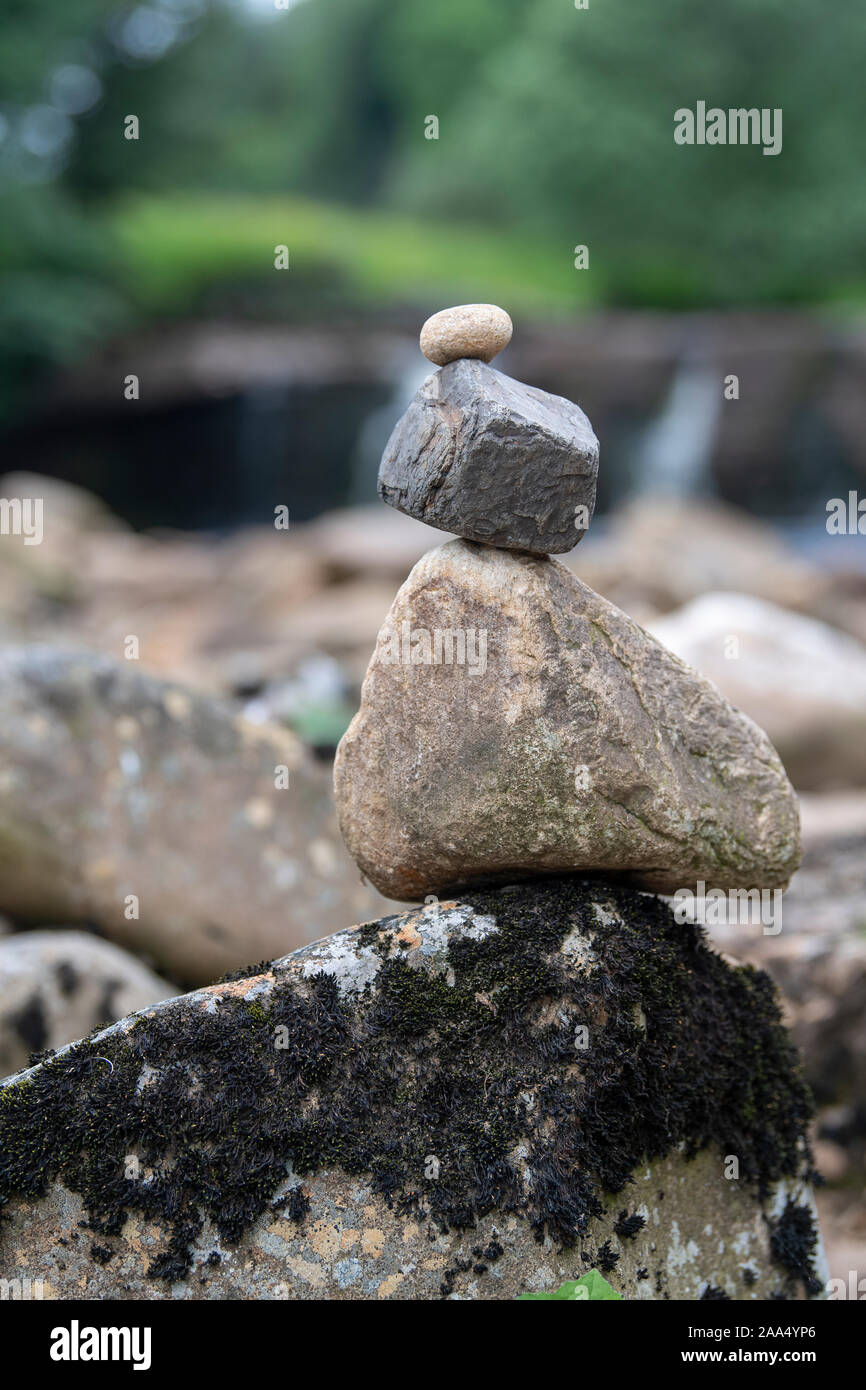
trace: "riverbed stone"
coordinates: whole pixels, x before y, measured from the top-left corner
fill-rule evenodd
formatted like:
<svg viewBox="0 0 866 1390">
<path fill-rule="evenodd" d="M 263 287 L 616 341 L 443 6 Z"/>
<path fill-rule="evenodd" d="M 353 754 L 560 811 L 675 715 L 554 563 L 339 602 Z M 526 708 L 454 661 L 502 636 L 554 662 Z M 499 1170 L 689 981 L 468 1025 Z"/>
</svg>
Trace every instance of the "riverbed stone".
<svg viewBox="0 0 866 1390">
<path fill-rule="evenodd" d="M 598 443 L 586 416 L 575 403 L 513 380 L 480 361 L 458 360 L 431 375 L 416 394 L 388 441 L 381 461 L 378 485 L 381 500 L 427 524 L 462 537 L 541 554 L 572 550 L 585 534 L 594 512 L 598 466 Z"/>
<path fill-rule="evenodd" d="M 866 644 L 826 623 L 747 594 L 718 591 L 704 594 L 682 608 L 655 621 L 651 628 L 661 641 L 713 681 L 727 697 L 767 729 L 796 788 L 811 791 L 866 786 Z"/>
<path fill-rule="evenodd" d="M 442 310 L 427 319 L 421 329 L 420 348 L 429 361 L 441 366 L 463 358 L 478 359 L 488 363 L 509 344 L 514 329 L 510 317 L 503 309 L 491 304 L 466 304 Z"/>
<path fill-rule="evenodd" d="M 551 1289 L 596 1267 L 625 1299 L 798 1298 L 820 1295 L 827 1277 L 810 1193 L 809 1098 L 767 978 L 717 956 L 659 900 L 614 884 L 563 879 L 483 891 L 356 927 L 213 986 L 145 1010 L 0 1085 L 0 1278 L 43 1277 L 43 1296 L 64 1299 L 505 1299 Z"/>
<path fill-rule="evenodd" d="M 84 931 L 52 930 L 14 933 L 0 940 L 0 1076 L 25 1068 L 31 1053 L 58 1048 L 134 1011 L 179 993 L 176 989 L 122 948 Z"/>
<path fill-rule="evenodd" d="M 115 661 L 78 648 L 34 646 L 4 649 L 0 663 L 0 909 L 24 924 L 91 924 L 120 945 L 147 957 L 162 973 L 186 985 L 208 982 L 251 959 L 266 959 L 314 939 L 348 918 L 382 912 L 382 899 L 362 883 L 339 838 L 328 775 L 292 733 L 276 725 L 243 720 L 227 702 L 142 673 L 136 661 Z"/>
<path fill-rule="evenodd" d="M 494 883 L 550 872 L 595 870 L 614 874 L 651 891 L 671 893 L 702 881 L 716 889 L 784 887 L 800 860 L 797 800 L 767 735 L 726 701 L 714 687 L 558 563 L 455 540 L 430 553 L 415 567 L 392 604 L 364 681 L 361 708 L 340 743 L 335 764 L 336 804 L 346 844 L 367 877 L 388 897 L 412 901 L 475 883 Z"/>
</svg>

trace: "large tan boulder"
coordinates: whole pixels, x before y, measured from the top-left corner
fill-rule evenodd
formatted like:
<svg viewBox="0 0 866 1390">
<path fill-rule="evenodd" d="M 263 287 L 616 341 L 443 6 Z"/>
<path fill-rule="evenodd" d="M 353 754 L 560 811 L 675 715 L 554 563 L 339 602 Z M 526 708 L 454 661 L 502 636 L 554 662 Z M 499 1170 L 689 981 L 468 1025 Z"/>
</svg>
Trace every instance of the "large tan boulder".
<svg viewBox="0 0 866 1390">
<path fill-rule="evenodd" d="M 340 744 L 334 768 L 339 823 L 349 849 L 369 879 L 388 897 L 409 900 L 465 886 L 564 871 L 605 870 L 652 891 L 673 892 L 702 880 L 717 889 L 784 887 L 799 861 L 799 825 L 795 796 L 767 736 L 721 697 L 715 688 L 557 562 L 457 540 L 429 553 L 416 566 L 396 597 L 380 635 L 363 687 L 361 708 Z"/>
</svg>

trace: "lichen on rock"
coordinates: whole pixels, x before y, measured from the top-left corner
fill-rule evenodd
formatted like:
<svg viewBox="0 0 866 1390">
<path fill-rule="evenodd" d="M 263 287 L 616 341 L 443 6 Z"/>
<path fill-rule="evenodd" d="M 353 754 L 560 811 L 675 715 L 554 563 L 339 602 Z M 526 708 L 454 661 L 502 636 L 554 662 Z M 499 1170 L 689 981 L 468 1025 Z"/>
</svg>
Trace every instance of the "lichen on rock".
<svg viewBox="0 0 866 1390">
<path fill-rule="evenodd" d="M 815 1290 L 812 1257 L 792 1268 L 790 1245 L 774 1226 L 780 1195 L 804 1209 L 811 1166 L 805 1135 L 811 1102 L 768 979 L 751 968 L 734 968 L 706 947 L 699 929 L 677 925 L 665 903 L 621 886 L 568 879 L 478 892 L 343 932 L 247 975 L 159 1005 L 61 1053 L 0 1087 L 0 1192 L 6 1204 L 6 1251 L 39 1248 L 52 1265 L 51 1282 L 63 1297 L 83 1273 L 89 1290 L 206 1296 L 296 1296 L 381 1297 L 504 1297 L 576 1276 L 596 1264 L 626 1297 L 699 1297 L 704 1287 L 726 1287 L 735 1298 Z M 58 1224 L 69 1211 L 82 1212 L 104 1262 L 58 1246 Z M 725 1156 L 738 1158 L 738 1180 L 725 1177 Z"/>
</svg>

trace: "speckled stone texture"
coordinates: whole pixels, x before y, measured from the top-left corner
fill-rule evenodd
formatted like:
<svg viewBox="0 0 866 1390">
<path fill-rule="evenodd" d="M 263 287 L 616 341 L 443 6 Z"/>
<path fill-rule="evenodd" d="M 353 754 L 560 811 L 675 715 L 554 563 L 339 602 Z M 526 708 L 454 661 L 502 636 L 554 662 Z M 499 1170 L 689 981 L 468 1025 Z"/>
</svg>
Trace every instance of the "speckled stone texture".
<svg viewBox="0 0 866 1390">
<path fill-rule="evenodd" d="M 383 901 L 361 882 L 339 839 L 327 777 L 294 735 L 276 725 L 254 725 L 238 718 L 230 704 L 145 675 L 136 661 L 115 661 L 86 651 L 35 647 L 4 649 L 0 665 L 0 911 L 34 923 L 93 923 L 119 944 L 146 954 L 161 970 L 190 985 L 208 982 L 249 960 L 271 958 L 326 933 L 333 923 L 383 911 Z"/>
<path fill-rule="evenodd" d="M 388 897 L 412 901 L 478 883 L 503 882 L 547 872 L 602 870 L 659 893 L 705 885 L 722 890 L 784 887 L 799 862 L 799 820 L 796 799 L 777 755 L 764 732 L 722 698 L 720 692 L 557 562 L 455 540 L 429 553 L 416 565 L 392 604 L 363 684 L 361 707 L 341 742 L 334 767 L 339 824 L 350 851 L 368 878 Z"/>
<path fill-rule="evenodd" d="M 809 1190 L 808 1098 L 766 977 L 731 965 L 705 947 L 696 931 L 676 925 L 663 902 L 612 885 L 563 880 L 473 895 L 344 931 L 246 976 L 148 1009 L 0 1086 L 0 1279 L 43 1278 L 45 1298 L 500 1299 L 551 1288 L 595 1266 L 629 1299 L 794 1298 L 819 1295 L 827 1278 Z"/>
<path fill-rule="evenodd" d="M 427 359 L 440 366 L 462 358 L 479 359 L 488 363 L 510 342 L 513 326 L 509 315 L 499 307 L 491 304 L 467 304 L 442 310 L 430 317 L 423 325 L 420 336 L 420 347 Z"/>
<path fill-rule="evenodd" d="M 0 940 L 0 1077 L 26 1067 L 31 1053 L 65 1045 L 136 1010 L 179 993 L 130 953 L 89 933 L 68 930 L 23 931 Z"/>
<path fill-rule="evenodd" d="M 585 534 L 594 510 L 598 467 L 598 443 L 586 415 L 572 402 L 515 381 L 479 361 L 459 360 L 431 375 L 415 396 L 386 444 L 379 471 L 378 492 L 384 502 L 430 525 L 463 537 L 540 554 L 565 552 L 574 548 Z"/>
</svg>

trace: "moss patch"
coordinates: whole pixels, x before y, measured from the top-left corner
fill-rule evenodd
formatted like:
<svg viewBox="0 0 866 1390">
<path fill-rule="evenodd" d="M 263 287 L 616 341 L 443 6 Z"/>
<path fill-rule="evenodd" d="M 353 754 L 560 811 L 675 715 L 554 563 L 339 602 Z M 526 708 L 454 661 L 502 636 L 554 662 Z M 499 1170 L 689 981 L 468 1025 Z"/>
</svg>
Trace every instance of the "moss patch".
<svg viewBox="0 0 866 1390">
<path fill-rule="evenodd" d="M 342 997 L 333 976 L 322 973 L 302 982 L 277 970 L 274 987 L 251 1004 L 229 995 L 213 1013 L 179 1003 L 135 1023 L 126 1033 L 87 1042 L 46 1062 L 30 1078 L 0 1091 L 0 1199 L 40 1196 L 54 1177 L 83 1196 L 94 1233 L 117 1236 L 131 1210 L 161 1222 L 169 1242 L 150 1268 L 151 1277 L 176 1280 L 190 1269 L 190 1245 L 209 1216 L 225 1242 L 235 1242 L 270 1204 L 289 1170 L 303 1178 L 328 1165 L 367 1179 L 399 1212 L 429 1217 L 441 1228 L 471 1228 L 481 1213 L 516 1211 L 563 1247 L 573 1246 L 602 1207 L 603 1194 L 622 1191 L 636 1166 L 683 1145 L 688 1156 L 708 1146 L 739 1158 L 740 1179 L 764 1195 L 778 1178 L 802 1173 L 811 1101 L 767 976 L 749 967 L 733 969 L 707 948 L 700 929 L 677 925 L 664 902 L 622 888 L 566 878 L 470 894 L 462 898 L 499 925 L 485 940 L 451 939 L 447 974 L 427 972 L 389 954 L 402 918 L 387 918 L 352 935 L 353 943 L 378 946 L 383 965 L 363 996 Z M 593 938 L 593 958 L 575 966 L 559 948 L 575 927 Z M 600 922 L 591 904 L 603 897 L 615 906 L 623 921 Z M 288 1216 L 302 1221 L 308 1205 L 299 1195 L 287 1204 Z M 131 1153 L 146 1176 L 127 1176 Z"/>
<path fill-rule="evenodd" d="M 775 1261 L 783 1266 L 794 1279 L 802 1282 L 807 1293 L 814 1295 L 821 1291 L 822 1285 L 815 1275 L 813 1263 L 818 1241 L 818 1231 L 811 1208 L 789 1200 L 778 1219 L 771 1226 L 771 1252 Z"/>
</svg>

